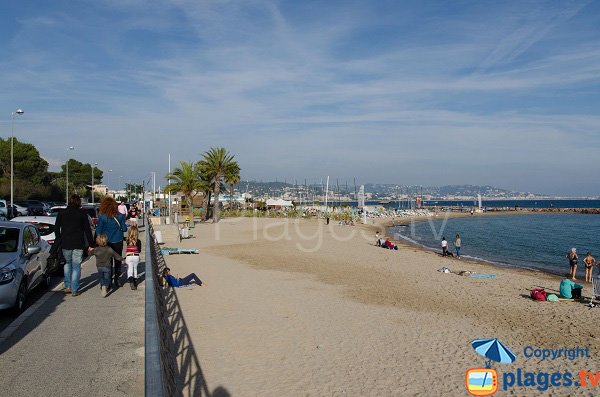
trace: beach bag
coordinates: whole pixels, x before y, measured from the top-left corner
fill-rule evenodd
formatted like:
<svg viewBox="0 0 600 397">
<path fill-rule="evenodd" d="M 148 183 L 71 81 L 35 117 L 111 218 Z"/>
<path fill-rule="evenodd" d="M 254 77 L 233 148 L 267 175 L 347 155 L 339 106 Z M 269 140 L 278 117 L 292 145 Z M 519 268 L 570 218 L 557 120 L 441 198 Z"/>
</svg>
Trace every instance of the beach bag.
<svg viewBox="0 0 600 397">
<path fill-rule="evenodd" d="M 533 290 L 532 288 L 530 295 L 533 300 L 540 301 L 546 301 L 547 297 L 547 293 L 546 292 L 543 288 L 534 288 Z"/>
</svg>

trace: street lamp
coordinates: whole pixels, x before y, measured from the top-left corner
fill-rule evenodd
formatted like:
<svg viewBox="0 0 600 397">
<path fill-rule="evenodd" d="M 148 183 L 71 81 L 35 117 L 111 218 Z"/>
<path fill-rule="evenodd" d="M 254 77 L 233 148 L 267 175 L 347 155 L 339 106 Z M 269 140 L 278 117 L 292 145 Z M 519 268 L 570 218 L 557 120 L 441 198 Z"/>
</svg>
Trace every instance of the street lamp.
<svg viewBox="0 0 600 397">
<path fill-rule="evenodd" d="M 91 194 L 92 206 L 94 203 L 94 167 L 98 165 L 98 163 L 93 163 L 92 166 L 92 172 L 91 189 Z"/>
<path fill-rule="evenodd" d="M 10 203 L 11 207 L 10 209 L 11 215 L 13 210 L 13 202 L 14 184 L 13 180 L 14 172 L 13 168 L 14 166 L 14 156 L 13 152 L 14 132 L 14 120 L 15 114 L 20 115 L 24 114 L 24 111 L 19 108 L 12 112 L 11 113 L 11 156 L 10 165 L 11 169 L 10 174 Z M 8 215 L 8 210 L 7 213 Z"/>
<path fill-rule="evenodd" d="M 69 184 L 68 180 L 69 176 L 69 159 L 67 160 L 66 169 L 66 202 L 68 206 L 69 200 Z M 71 146 L 66 150 L 74 150 L 74 148 L 75 147 Z"/>
</svg>

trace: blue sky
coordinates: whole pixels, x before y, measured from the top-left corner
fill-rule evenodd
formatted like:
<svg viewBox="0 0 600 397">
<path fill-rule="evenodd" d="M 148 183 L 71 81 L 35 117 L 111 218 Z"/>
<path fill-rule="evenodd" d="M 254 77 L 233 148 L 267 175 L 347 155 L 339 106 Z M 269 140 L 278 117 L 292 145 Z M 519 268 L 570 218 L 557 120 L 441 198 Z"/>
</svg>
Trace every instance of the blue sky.
<svg viewBox="0 0 600 397">
<path fill-rule="evenodd" d="M 83 162 L 97 162 L 104 171 L 111 169 L 111 186 L 122 180 L 139 181 L 155 170 L 160 177 L 167 173 L 169 151 L 174 165 L 180 160 L 197 160 L 210 146 L 226 146 L 240 162 L 243 179 L 317 181 L 327 176 L 350 181 L 429 185 L 460 184 L 488 184 L 509 189 L 561 195 L 600 195 L 600 2 L 570 1 L 526 2 L 404 1 L 301 1 L 99 0 L 58 1 L 7 2 L 0 17 L 0 88 L 0 136 L 10 136 L 10 112 L 21 106 L 26 113 L 14 123 L 17 138 L 34 143 L 55 170 L 71 155 Z"/>
</svg>

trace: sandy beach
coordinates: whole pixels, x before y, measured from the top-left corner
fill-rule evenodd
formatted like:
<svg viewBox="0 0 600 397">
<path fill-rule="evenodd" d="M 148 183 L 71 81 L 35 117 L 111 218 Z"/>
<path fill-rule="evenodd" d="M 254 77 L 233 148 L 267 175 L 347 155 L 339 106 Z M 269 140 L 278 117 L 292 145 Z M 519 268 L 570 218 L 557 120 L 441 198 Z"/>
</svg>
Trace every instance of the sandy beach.
<svg viewBox="0 0 600 397">
<path fill-rule="evenodd" d="M 582 369 L 598 371 L 599 309 L 589 309 L 580 302 L 535 302 L 528 298 L 531 288 L 542 287 L 551 292 L 557 292 L 560 279 L 551 275 L 447 258 L 403 244 L 397 252 L 374 247 L 374 229 L 383 230 L 385 219 L 374 225 L 346 226 L 315 220 L 237 218 L 223 220 L 217 224 L 198 224 L 193 237 L 179 244 L 167 240 L 165 245 L 200 248 L 200 254 L 166 256 L 167 263 L 175 274 L 197 273 L 208 287 L 178 288 L 177 295 L 209 390 L 227 391 L 231 396 L 438 396 L 465 396 L 465 370 L 484 366 L 485 359 L 473 351 L 469 343 L 476 338 L 498 338 L 518 355 L 516 363 L 493 365 L 499 371 L 570 371 L 575 374 Z M 529 346 L 546 349 L 589 347 L 590 358 L 573 361 L 562 359 L 550 361 L 524 357 L 523 348 Z M 594 395 L 587 389 L 553 388 L 543 391 L 532 388 L 510 388 L 499 395 Z M 479 279 L 437 272 L 443 265 L 456 271 L 466 270 L 484 274 L 496 274 L 495 278 Z M 588 296 L 592 289 L 587 284 L 583 294 Z"/>
</svg>

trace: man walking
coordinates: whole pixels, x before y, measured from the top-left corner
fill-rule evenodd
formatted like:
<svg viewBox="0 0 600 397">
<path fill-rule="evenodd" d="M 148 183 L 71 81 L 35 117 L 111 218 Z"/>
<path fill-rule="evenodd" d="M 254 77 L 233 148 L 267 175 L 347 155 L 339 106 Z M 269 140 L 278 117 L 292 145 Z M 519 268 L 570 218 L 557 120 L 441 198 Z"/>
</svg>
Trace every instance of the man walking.
<svg viewBox="0 0 600 397">
<path fill-rule="evenodd" d="M 91 246 L 93 243 L 93 237 L 91 232 L 91 228 L 87 214 L 81 210 L 81 198 L 77 195 L 71 195 L 67 208 L 60 212 L 57 217 L 55 228 L 56 239 L 61 245 L 62 251 L 66 262 L 64 266 L 64 292 L 73 294 L 71 296 L 77 296 L 81 293 L 78 291 L 79 287 L 83 251 L 86 247 L 86 243 Z"/>
</svg>

